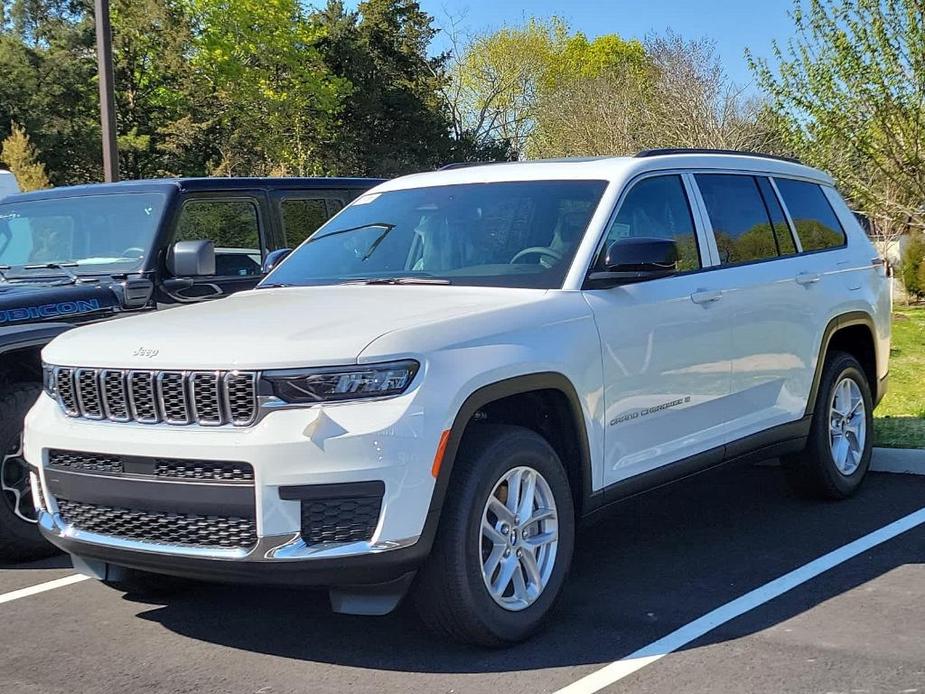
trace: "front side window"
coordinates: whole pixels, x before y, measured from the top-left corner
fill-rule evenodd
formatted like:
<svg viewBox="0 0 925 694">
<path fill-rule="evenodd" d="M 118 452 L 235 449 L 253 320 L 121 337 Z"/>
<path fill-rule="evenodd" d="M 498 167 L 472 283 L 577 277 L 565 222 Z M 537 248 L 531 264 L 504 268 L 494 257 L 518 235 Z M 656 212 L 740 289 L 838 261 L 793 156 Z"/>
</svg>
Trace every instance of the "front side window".
<svg viewBox="0 0 925 694">
<path fill-rule="evenodd" d="M 294 248 L 300 244 L 317 230 L 334 212 L 329 212 L 324 199 L 285 198 L 280 203 L 281 216 L 287 247 Z"/>
<path fill-rule="evenodd" d="M 779 255 L 774 229 L 755 177 L 743 175 L 725 174 L 695 174 L 696 181 L 702 195 L 713 230 L 721 264 L 729 265 L 775 258 Z"/>
<path fill-rule="evenodd" d="M 210 240 L 214 243 L 216 255 L 216 276 L 252 276 L 261 274 L 261 256 L 258 214 L 256 205 L 252 200 L 192 199 L 184 203 L 178 221 L 174 241 Z"/>
<path fill-rule="evenodd" d="M 312 285 L 399 280 L 447 283 L 457 285 L 538 288 L 560 288 L 576 251 L 607 184 L 596 180 L 541 180 L 449 185 L 364 194 L 316 232 L 266 279 L 264 285 Z"/>
<path fill-rule="evenodd" d="M 658 238 L 676 241 L 678 250 L 678 271 L 682 272 L 700 269 L 701 263 L 693 218 L 681 177 L 677 175 L 648 177 L 635 184 L 625 197 L 607 235 L 605 250 L 613 243 L 625 238 Z"/>
<path fill-rule="evenodd" d="M 813 251 L 840 247 L 846 244 L 845 232 L 823 191 L 818 184 L 776 177 L 775 182 L 789 212 L 804 251 Z"/>
<path fill-rule="evenodd" d="M 11 267 L 5 274 L 9 277 L 48 274 L 49 269 L 27 269 L 31 265 L 64 264 L 77 274 L 100 274 L 133 272 L 139 270 L 157 232 L 167 202 L 164 193 L 119 193 L 110 194 L 81 195 L 68 197 L 0 203 L 0 266 Z"/>
</svg>

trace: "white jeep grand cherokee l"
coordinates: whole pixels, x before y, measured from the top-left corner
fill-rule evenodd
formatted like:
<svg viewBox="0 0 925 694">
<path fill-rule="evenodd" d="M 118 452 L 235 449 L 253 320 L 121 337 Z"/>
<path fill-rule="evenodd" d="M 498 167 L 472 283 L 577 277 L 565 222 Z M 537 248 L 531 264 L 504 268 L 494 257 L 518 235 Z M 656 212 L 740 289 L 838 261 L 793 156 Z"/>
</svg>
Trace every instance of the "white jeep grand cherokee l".
<svg viewBox="0 0 925 694">
<path fill-rule="evenodd" d="M 625 497 L 734 459 L 781 456 L 785 473 L 799 490 L 836 499 L 855 492 L 870 466 L 872 411 L 886 389 L 890 302 L 885 266 L 826 174 L 787 160 L 734 153 L 661 150 L 632 157 L 458 167 L 391 180 L 358 198 L 280 263 L 258 288 L 221 301 L 71 330 L 45 348 L 46 390 L 26 419 L 25 456 L 34 469 L 40 527 L 48 539 L 72 555 L 76 568 L 113 585 L 139 590 L 159 574 L 203 579 L 325 586 L 337 611 L 377 615 L 393 609 L 409 587 L 426 623 L 460 640 L 492 645 L 522 640 L 537 628 L 564 586 L 578 521 Z"/>
</svg>

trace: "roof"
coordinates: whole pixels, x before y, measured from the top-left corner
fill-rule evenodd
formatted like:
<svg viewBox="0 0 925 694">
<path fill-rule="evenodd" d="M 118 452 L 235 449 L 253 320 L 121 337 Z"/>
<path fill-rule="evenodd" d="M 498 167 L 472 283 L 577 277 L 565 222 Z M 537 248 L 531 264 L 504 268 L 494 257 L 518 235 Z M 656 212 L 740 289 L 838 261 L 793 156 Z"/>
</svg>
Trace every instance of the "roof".
<svg viewBox="0 0 925 694">
<path fill-rule="evenodd" d="M 216 191 L 254 189 L 271 190 L 314 189 L 348 189 L 365 190 L 382 183 L 384 179 L 335 177 L 201 177 L 199 178 L 169 178 L 123 181 L 112 183 L 95 183 L 51 188 L 7 197 L 3 202 L 15 202 L 24 200 L 51 199 L 85 195 L 94 195 L 133 192 Z"/>
<path fill-rule="evenodd" d="M 642 157 L 609 157 L 501 162 L 450 168 L 428 173 L 414 174 L 390 180 L 378 187 L 377 192 L 415 187 L 508 181 L 547 180 L 591 180 L 624 181 L 644 172 L 679 169 L 691 169 L 742 172 L 793 177 L 810 180 L 826 185 L 834 185 L 831 177 L 824 172 L 793 161 L 759 154 L 732 152 L 679 151 L 672 150 L 661 152 L 647 152 Z"/>
</svg>

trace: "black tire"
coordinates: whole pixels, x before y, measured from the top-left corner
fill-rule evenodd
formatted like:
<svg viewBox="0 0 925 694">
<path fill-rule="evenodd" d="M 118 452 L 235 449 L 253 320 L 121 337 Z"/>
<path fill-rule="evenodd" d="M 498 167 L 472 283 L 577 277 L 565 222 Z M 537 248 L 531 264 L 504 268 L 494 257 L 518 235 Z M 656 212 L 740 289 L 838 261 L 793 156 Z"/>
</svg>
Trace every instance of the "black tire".
<svg viewBox="0 0 925 694">
<path fill-rule="evenodd" d="M 23 509 L 32 503 L 31 491 L 22 495 L 19 507 L 21 515 L 16 515 L 16 496 L 4 488 L 0 494 L 0 559 L 7 561 L 27 561 L 49 556 L 58 553 L 56 549 L 41 536 L 36 523 L 25 520 Z M 20 473 L 28 474 L 26 469 L 19 470 L 20 463 L 13 459 L 7 460 L 7 456 L 20 445 L 25 415 L 41 393 L 41 385 L 21 382 L 4 388 L 0 396 L 0 461 L 6 461 L 0 470 L 4 483 L 10 482 Z"/>
<path fill-rule="evenodd" d="M 789 485 L 801 496 L 839 500 L 849 497 L 857 491 L 865 478 L 870 465 L 873 435 L 873 403 L 867 376 L 858 361 L 850 354 L 843 352 L 834 352 L 828 356 L 824 365 L 813 415 L 807 446 L 804 451 L 783 458 L 782 463 Z M 835 388 L 845 377 L 853 380 L 858 387 L 864 404 L 866 432 L 864 444 L 859 464 L 851 474 L 844 474 L 836 464 L 830 444 L 830 408 Z"/>
<path fill-rule="evenodd" d="M 558 598 L 572 559 L 575 527 L 574 510 L 568 477 L 556 453 L 544 439 L 533 431 L 516 426 L 479 424 L 466 434 L 455 463 L 435 542 L 430 556 L 418 575 L 413 596 L 418 613 L 425 624 L 434 632 L 461 642 L 489 647 L 499 647 L 525 640 L 539 629 Z M 506 610 L 492 598 L 482 577 L 482 558 L 480 551 L 482 514 L 491 491 L 507 472 L 519 466 L 529 466 L 541 474 L 548 484 L 557 508 L 558 544 L 551 572 L 544 588 L 530 605 L 518 611 Z"/>
</svg>

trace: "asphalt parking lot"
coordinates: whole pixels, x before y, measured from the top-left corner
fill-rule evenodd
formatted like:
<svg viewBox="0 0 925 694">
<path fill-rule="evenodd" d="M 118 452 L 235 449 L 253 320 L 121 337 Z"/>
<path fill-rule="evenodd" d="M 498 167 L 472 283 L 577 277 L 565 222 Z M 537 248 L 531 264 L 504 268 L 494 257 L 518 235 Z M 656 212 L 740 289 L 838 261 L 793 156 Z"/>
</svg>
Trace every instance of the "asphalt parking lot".
<svg viewBox="0 0 925 694">
<path fill-rule="evenodd" d="M 925 692 L 925 524 L 914 525 L 749 610 L 642 667 L 602 670 L 764 585 L 925 508 L 925 476 L 873 473 L 858 496 L 841 503 L 808 502 L 793 497 L 773 467 L 736 467 L 712 472 L 626 502 L 612 516 L 581 533 L 572 575 L 550 628 L 528 643 L 502 651 L 475 650 L 432 638 L 406 609 L 381 619 L 331 615 L 324 594 L 294 590 L 199 585 L 161 602 L 142 602 L 88 580 L 4 602 L 9 593 L 74 574 L 65 557 L 0 568 L 0 613 L 2 617 L 0 691 L 7 692 L 310 692 L 554 692 L 570 685 L 570 692 L 612 691 L 657 692 Z"/>
</svg>

